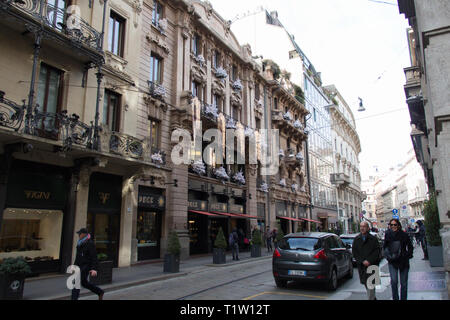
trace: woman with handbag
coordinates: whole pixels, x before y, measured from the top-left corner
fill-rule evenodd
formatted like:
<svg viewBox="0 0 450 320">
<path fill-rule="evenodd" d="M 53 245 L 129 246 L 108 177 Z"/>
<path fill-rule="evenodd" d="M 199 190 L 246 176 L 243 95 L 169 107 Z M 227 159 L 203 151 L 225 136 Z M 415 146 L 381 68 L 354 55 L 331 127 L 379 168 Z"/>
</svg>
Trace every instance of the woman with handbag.
<svg viewBox="0 0 450 320">
<path fill-rule="evenodd" d="M 409 267 L 410 269 L 409 261 L 413 256 L 413 247 L 410 238 L 407 233 L 403 231 L 399 219 L 391 219 L 389 223 L 390 228 L 387 233 L 386 231 L 384 245 L 383 244 L 384 255 L 388 262 L 391 283 L 392 295 L 393 300 L 399 300 L 398 285 L 399 273 L 400 275 L 401 295 L 400 293 L 401 300 L 407 300 L 407 290 Z"/>
</svg>

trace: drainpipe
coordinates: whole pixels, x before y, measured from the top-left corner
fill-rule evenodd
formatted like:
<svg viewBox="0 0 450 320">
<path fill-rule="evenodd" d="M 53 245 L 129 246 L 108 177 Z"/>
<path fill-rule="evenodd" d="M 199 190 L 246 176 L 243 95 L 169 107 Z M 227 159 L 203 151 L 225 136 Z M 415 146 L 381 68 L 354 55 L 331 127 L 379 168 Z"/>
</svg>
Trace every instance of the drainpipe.
<svg viewBox="0 0 450 320">
<path fill-rule="evenodd" d="M 311 201 L 309 208 L 309 219 L 312 219 L 312 202 L 311 183 L 310 171 L 309 154 L 309 134 L 307 134 L 307 138 L 305 142 L 306 168 L 307 172 L 307 176 L 308 186 L 310 197 L 310 203 Z M 305 128 L 307 128 L 307 121 L 311 118 L 305 118 Z M 311 222 L 308 222 L 309 230 L 311 232 Z M 312 230 L 312 231 L 316 231 L 314 230 Z"/>
<path fill-rule="evenodd" d="M 101 85 L 103 77 L 102 70 L 102 60 L 98 64 L 98 72 L 96 73 L 97 79 L 97 97 L 96 102 L 95 121 L 94 130 L 93 145 L 93 149 L 99 151 L 99 109 L 101 89 Z M 100 46 L 101 51 L 103 51 L 103 48 L 105 29 L 106 9 L 108 0 L 104 0 L 103 18 L 102 27 Z"/>
<path fill-rule="evenodd" d="M 269 129 L 268 109 L 267 102 L 267 86 L 264 86 L 264 110 L 265 124 L 266 130 Z M 269 225 L 270 228 L 270 212 L 271 214 L 270 207 L 270 202 L 269 193 L 267 193 L 266 200 L 266 204 L 267 208 L 266 213 L 267 211 L 266 222 L 266 229 Z M 270 178 L 266 178 L 265 180 L 266 180 L 268 190 L 270 190 Z M 269 135 L 267 135 L 267 136 L 267 144 L 269 147 L 270 139 Z"/>
</svg>

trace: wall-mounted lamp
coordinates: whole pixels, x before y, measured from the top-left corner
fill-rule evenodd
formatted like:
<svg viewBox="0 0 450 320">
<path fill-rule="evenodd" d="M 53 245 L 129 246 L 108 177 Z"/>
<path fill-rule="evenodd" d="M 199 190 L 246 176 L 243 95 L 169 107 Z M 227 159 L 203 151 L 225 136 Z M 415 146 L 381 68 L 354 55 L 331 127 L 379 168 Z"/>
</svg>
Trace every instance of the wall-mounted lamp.
<svg viewBox="0 0 450 320">
<path fill-rule="evenodd" d="M 175 178 L 173 183 L 165 183 L 165 185 L 174 185 L 174 187 L 178 187 L 178 183 L 177 185 L 178 180 L 176 179 Z"/>
</svg>

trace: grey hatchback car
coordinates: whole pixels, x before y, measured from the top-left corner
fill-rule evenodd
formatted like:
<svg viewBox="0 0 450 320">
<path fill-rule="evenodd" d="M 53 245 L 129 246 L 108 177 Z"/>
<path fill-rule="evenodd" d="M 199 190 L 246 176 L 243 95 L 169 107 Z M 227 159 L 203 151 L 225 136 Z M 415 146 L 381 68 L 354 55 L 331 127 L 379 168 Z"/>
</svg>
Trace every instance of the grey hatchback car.
<svg viewBox="0 0 450 320">
<path fill-rule="evenodd" d="M 278 287 L 286 287 L 288 281 L 311 281 L 325 283 L 330 290 L 336 290 L 338 285 L 338 279 L 343 277 L 352 278 L 353 274 L 352 256 L 348 246 L 346 246 L 338 236 L 330 233 L 312 232 L 302 232 L 289 234 L 279 241 L 276 250 L 274 251 L 272 265 L 275 282 Z"/>
</svg>

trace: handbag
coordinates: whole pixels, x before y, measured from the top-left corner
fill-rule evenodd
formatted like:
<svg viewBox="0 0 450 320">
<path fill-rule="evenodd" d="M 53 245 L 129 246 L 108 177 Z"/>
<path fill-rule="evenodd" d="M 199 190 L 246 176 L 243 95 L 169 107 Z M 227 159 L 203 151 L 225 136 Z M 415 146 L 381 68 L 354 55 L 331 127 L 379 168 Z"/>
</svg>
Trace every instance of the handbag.
<svg viewBox="0 0 450 320">
<path fill-rule="evenodd" d="M 393 241 L 389 243 L 389 244 L 385 249 L 385 255 L 386 259 L 390 262 L 398 260 L 401 256 L 401 241 Z"/>
</svg>

